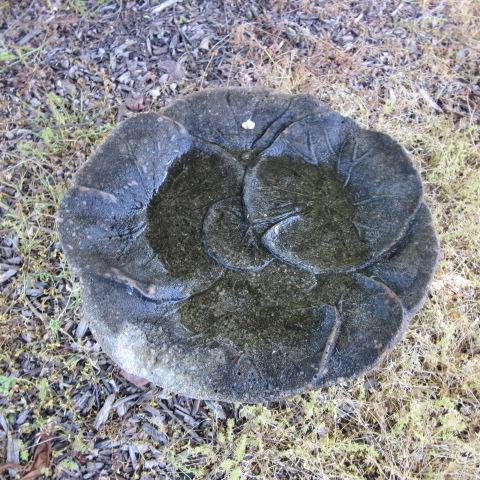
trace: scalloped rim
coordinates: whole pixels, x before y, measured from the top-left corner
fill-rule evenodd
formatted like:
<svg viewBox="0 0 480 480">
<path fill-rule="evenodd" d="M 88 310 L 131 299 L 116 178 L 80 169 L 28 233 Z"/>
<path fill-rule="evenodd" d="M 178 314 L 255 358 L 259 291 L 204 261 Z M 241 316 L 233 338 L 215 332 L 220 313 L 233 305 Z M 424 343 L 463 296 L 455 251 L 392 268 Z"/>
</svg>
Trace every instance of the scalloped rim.
<svg viewBox="0 0 480 480">
<path fill-rule="evenodd" d="M 400 340 L 412 319 L 425 302 L 428 295 L 428 289 L 414 307 L 409 310 L 405 308 L 402 300 L 385 284 L 381 282 L 392 293 L 402 306 L 403 314 L 403 319 L 397 331 L 374 362 L 349 376 L 341 377 L 316 384 L 307 384 L 296 389 L 280 391 L 276 391 L 270 395 L 263 395 L 262 399 L 252 398 L 241 398 L 233 396 L 218 396 L 206 395 L 202 398 L 207 398 L 230 402 L 241 401 L 247 403 L 269 402 L 276 401 L 313 389 L 317 389 L 346 381 L 361 376 L 377 368 Z M 101 325 L 84 311 L 95 337 L 104 339 L 109 338 L 109 342 L 99 341 L 106 353 L 123 368 L 131 373 L 138 374 L 138 369 L 133 368 L 122 358 L 112 351 L 111 345 L 118 340 L 113 332 L 104 330 L 109 327 L 105 324 Z M 390 245 L 364 265 L 362 269 L 367 267 L 382 258 L 403 239 L 424 200 L 421 176 L 403 147 L 396 142 L 401 147 L 405 157 L 410 163 L 418 178 L 422 189 L 415 211 L 409 216 L 397 238 Z M 73 180 L 73 185 L 78 186 L 77 179 L 101 153 L 108 139 L 119 132 L 128 120 L 126 120 L 115 127 L 103 141 L 90 158 L 76 173 Z M 163 388 L 171 388 L 177 393 L 188 396 L 198 397 L 198 388 L 175 388 L 177 379 L 173 378 L 172 387 L 165 381 Z M 441 257 L 438 238 L 433 227 L 433 232 L 436 242 L 436 256 L 427 278 L 426 285 L 430 284 Z M 208 92 L 244 91 L 248 89 L 240 87 L 228 88 L 210 89 L 188 95 L 183 99 L 191 99 L 198 95 L 203 95 Z M 134 119 L 143 116 L 154 116 L 163 117 L 174 122 L 192 137 L 203 142 L 206 141 L 191 134 L 177 121 L 160 111 L 159 113 L 148 113 L 137 115 Z M 83 284 L 82 269 L 67 253 L 68 260 L 74 271 L 79 275 L 82 289 L 82 296 L 85 297 L 85 288 Z M 272 90 L 258 87 L 247 90 L 253 93 L 278 93 Z M 57 231 L 61 232 L 60 224 L 64 220 L 57 215 L 56 224 Z M 65 240 L 60 232 L 60 242 L 65 245 Z M 375 278 L 365 275 L 365 276 L 380 284 Z M 310 97 L 316 102 L 324 106 L 314 98 Z M 88 305 L 84 305 L 84 310 L 88 309 Z M 154 382 L 160 386 L 159 382 Z"/>
</svg>

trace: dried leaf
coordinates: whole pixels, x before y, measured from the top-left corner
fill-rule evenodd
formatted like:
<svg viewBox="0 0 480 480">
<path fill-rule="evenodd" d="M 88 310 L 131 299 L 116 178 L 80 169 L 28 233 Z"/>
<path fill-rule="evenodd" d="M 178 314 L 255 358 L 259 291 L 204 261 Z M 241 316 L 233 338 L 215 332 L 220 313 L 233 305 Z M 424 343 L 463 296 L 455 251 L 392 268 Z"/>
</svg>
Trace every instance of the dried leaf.
<svg viewBox="0 0 480 480">
<path fill-rule="evenodd" d="M 134 112 L 138 112 L 143 110 L 145 108 L 144 104 L 144 100 L 143 96 L 139 95 L 132 94 L 125 100 L 125 104 L 128 109 Z"/>
<path fill-rule="evenodd" d="M 120 369 L 120 374 L 128 381 L 134 385 L 139 388 L 143 388 L 144 387 L 150 383 L 149 381 L 141 377 L 131 374 L 126 371 L 122 369 Z"/>
<path fill-rule="evenodd" d="M 49 435 L 45 433 L 41 435 L 34 454 L 33 462 L 31 466 L 24 476 L 21 477 L 21 480 L 33 480 L 37 478 L 43 474 L 45 469 L 49 468 L 51 453 L 51 443 Z"/>
<path fill-rule="evenodd" d="M 202 39 L 200 44 L 198 49 L 206 51 L 210 50 L 210 37 L 207 36 Z"/>
<path fill-rule="evenodd" d="M 185 72 L 181 64 L 173 60 L 169 59 L 159 60 L 158 66 L 167 73 L 168 73 L 170 81 L 179 81 L 185 78 Z"/>
<path fill-rule="evenodd" d="M 81 453 L 78 452 L 74 454 L 74 457 L 82 466 L 86 464 L 87 462 L 87 457 Z"/>
</svg>

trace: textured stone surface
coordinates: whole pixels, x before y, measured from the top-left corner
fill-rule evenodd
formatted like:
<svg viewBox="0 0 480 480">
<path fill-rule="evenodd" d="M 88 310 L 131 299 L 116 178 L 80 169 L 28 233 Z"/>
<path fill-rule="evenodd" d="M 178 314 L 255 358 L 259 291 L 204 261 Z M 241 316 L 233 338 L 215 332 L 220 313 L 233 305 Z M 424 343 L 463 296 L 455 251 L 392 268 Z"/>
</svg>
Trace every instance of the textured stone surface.
<svg viewBox="0 0 480 480">
<path fill-rule="evenodd" d="M 61 204 L 57 223 L 68 260 L 81 277 L 84 313 L 105 351 L 126 370 L 174 391 L 194 397 L 254 402 L 279 398 L 343 378 L 352 377 L 374 367 L 397 340 L 424 298 L 438 258 L 438 245 L 429 211 L 423 202 L 421 179 L 403 149 L 387 135 L 365 130 L 311 97 L 284 95 L 267 90 L 234 88 L 208 91 L 185 97 L 157 114 L 141 115 L 120 124 L 79 172 Z"/>
</svg>

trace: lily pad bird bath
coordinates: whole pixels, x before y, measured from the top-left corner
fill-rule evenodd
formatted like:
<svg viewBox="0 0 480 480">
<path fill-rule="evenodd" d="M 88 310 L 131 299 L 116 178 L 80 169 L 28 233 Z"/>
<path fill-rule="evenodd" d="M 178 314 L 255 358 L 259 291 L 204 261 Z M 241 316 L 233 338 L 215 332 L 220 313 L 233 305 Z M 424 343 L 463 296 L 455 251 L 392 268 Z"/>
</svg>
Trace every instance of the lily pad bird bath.
<svg viewBox="0 0 480 480">
<path fill-rule="evenodd" d="M 421 178 L 401 146 L 385 134 L 366 130 L 309 96 L 282 94 L 262 89 L 231 88 L 206 91 L 180 99 L 158 113 L 140 115 L 121 123 L 77 174 L 62 202 L 57 223 L 68 260 L 81 278 L 83 309 L 93 332 L 107 354 L 124 369 L 175 392 L 198 398 L 252 402 L 274 400 L 345 378 L 354 377 L 374 367 L 399 338 L 424 298 L 438 258 L 438 245 L 429 211 L 423 200 Z"/>
</svg>

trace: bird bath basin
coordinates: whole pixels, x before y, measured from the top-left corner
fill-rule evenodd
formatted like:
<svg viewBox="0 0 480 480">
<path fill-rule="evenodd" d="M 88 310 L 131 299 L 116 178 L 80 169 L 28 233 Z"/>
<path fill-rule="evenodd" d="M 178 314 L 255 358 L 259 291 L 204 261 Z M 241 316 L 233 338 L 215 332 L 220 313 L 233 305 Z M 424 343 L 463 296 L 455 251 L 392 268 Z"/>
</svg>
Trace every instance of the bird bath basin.
<svg viewBox="0 0 480 480">
<path fill-rule="evenodd" d="M 437 261 L 438 245 L 429 210 L 423 200 L 421 179 L 402 147 L 385 134 L 368 131 L 309 96 L 282 94 L 263 89 L 230 88 L 206 91 L 185 97 L 157 113 L 140 115 L 119 124 L 79 172 L 62 202 L 58 218 L 58 228 L 67 258 L 81 279 L 83 310 L 94 334 L 108 355 L 126 370 L 175 392 L 198 398 L 252 402 L 274 400 L 346 378 L 350 378 L 372 369 L 400 338 L 410 319 L 422 304 Z"/>
</svg>

